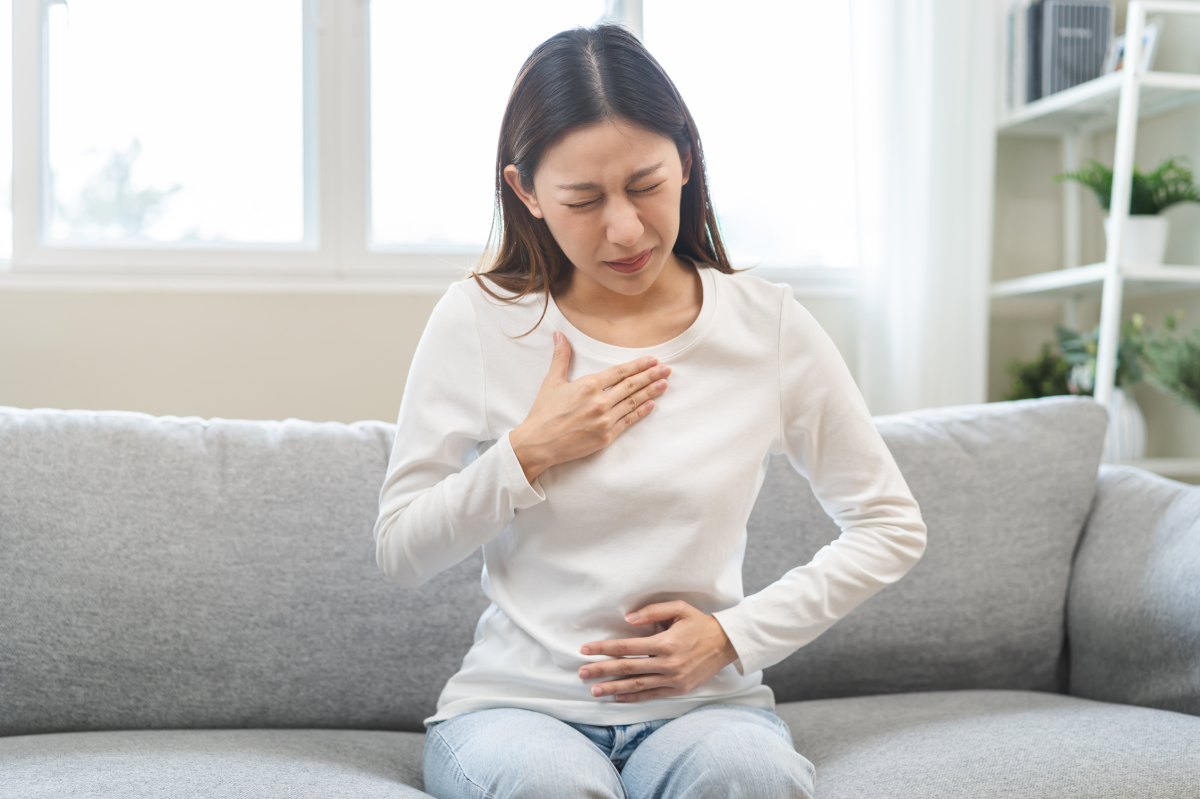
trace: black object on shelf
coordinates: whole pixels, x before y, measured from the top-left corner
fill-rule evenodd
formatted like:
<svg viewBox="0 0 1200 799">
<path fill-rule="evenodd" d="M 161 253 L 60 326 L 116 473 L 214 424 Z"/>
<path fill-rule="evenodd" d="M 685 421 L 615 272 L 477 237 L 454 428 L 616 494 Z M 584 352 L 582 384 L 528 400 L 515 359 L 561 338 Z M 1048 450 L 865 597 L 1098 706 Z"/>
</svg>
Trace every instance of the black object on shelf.
<svg viewBox="0 0 1200 799">
<path fill-rule="evenodd" d="M 1114 11 L 1112 0 L 1013 0 L 1008 17 L 1007 73 L 1008 87 L 1006 91 L 1010 108 L 1015 108 L 1101 76 L 1113 29 Z"/>
<path fill-rule="evenodd" d="M 1044 0 L 1041 28 L 1041 67 L 1038 71 L 1041 82 L 1041 96 L 1047 96 L 1101 76 L 1113 23 L 1113 4 L 1107 0 Z"/>
<path fill-rule="evenodd" d="M 1042 86 L 1041 71 L 1043 60 L 1041 55 L 1042 47 L 1043 0 L 1036 0 L 1028 6 L 1026 30 L 1027 40 L 1025 53 L 1027 58 L 1026 73 L 1026 91 L 1025 102 L 1029 103 L 1041 98 L 1042 94 Z"/>
</svg>

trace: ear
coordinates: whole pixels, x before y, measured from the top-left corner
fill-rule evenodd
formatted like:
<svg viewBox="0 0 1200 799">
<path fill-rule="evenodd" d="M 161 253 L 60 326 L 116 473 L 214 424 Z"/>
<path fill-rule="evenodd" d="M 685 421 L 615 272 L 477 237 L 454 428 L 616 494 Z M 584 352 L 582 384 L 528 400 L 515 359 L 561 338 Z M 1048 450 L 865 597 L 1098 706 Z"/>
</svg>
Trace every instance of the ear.
<svg viewBox="0 0 1200 799">
<path fill-rule="evenodd" d="M 692 162 L 692 155 L 690 147 L 681 157 L 682 171 L 682 185 L 687 183 L 689 181 Z"/>
<path fill-rule="evenodd" d="M 510 187 L 526 206 L 532 215 L 537 218 L 543 218 L 536 196 L 524 188 L 521 182 L 520 173 L 514 165 L 510 164 L 503 169 L 503 177 Z"/>
</svg>

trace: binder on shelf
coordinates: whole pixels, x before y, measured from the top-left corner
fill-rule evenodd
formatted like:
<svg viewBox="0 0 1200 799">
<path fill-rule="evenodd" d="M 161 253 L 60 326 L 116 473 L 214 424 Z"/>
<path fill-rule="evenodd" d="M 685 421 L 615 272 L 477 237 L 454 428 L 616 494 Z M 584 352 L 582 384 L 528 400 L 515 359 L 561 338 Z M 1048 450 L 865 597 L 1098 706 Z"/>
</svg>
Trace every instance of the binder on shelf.
<svg viewBox="0 0 1200 799">
<path fill-rule="evenodd" d="M 1114 25 L 1113 3 L 1108 0 L 1011 0 L 1006 16 L 1004 91 L 1005 103 L 1010 113 L 1020 110 L 1026 104 L 1095 78 L 1103 74 Z"/>
<path fill-rule="evenodd" d="M 1044 0 L 1041 30 L 1041 96 L 1047 96 L 1101 76 L 1114 24 L 1113 3 L 1108 0 Z"/>
</svg>

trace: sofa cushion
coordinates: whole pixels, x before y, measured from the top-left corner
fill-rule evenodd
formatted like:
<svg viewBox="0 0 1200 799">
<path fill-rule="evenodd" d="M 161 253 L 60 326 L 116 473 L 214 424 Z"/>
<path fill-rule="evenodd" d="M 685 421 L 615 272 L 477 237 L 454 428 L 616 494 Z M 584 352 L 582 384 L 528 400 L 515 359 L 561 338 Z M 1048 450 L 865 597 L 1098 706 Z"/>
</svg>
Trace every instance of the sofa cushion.
<svg viewBox="0 0 1200 799">
<path fill-rule="evenodd" d="M 1083 797 L 1091 799 L 1195 799 L 1200 771 L 1200 718 L 1171 712 L 1111 704 L 1047 693 L 1010 691 L 967 691 L 919 693 L 800 702 L 780 705 L 776 711 L 789 724 L 797 750 L 815 764 L 815 794 L 823 799 L 878 797 L 1049 799 Z"/>
<path fill-rule="evenodd" d="M 424 734 L 335 730 L 162 730 L 49 734 L 0 738 L 0 797 L 16 799 L 128 799 L 132 797 L 171 799 L 229 799 L 247 797 L 288 797 L 292 799 L 395 799 L 402 797 L 422 797 L 421 762 Z"/>
<path fill-rule="evenodd" d="M 1068 639 L 1070 651 L 1070 693 L 1085 697 L 1173 710 L 1200 716 L 1200 487 L 1186 485 L 1129 466 L 1105 466 L 1101 469 L 1097 495 L 1081 541 L 1072 576 L 1068 606 Z"/>
<path fill-rule="evenodd" d="M 919 505 L 928 529 L 926 552 L 905 578 L 885 588 L 818 638 L 764 674 L 780 701 L 913 691 L 990 688 L 1065 691 L 1064 610 L 1073 553 L 1093 496 L 1107 422 L 1107 412 L 1088 398 L 1058 397 L 1045 399 L 934 409 L 874 419 Z M 822 510 L 808 484 L 784 460 L 773 463 L 750 520 L 744 575 L 747 594 L 773 581 L 788 568 L 806 562 L 840 531 Z"/>
<path fill-rule="evenodd" d="M 329 727 L 423 731 L 422 719 L 434 713 L 436 697 L 470 645 L 475 621 L 487 604 L 479 587 L 481 559 L 470 559 L 415 591 L 400 590 L 376 567 L 372 531 L 395 428 L 381 421 L 352 424 L 155 417 L 137 413 L 0 409 L 0 700 L 0 735 L 91 730 L 204 727 Z"/>
<path fill-rule="evenodd" d="M 0 604 L 0 735 L 84 730 L 199 727 L 331 727 L 420 731 L 446 679 L 458 669 L 484 606 L 478 553 L 413 592 L 396 588 L 375 566 L 372 533 L 395 426 L 371 421 L 352 424 L 155 417 L 139 413 L 0 409 L 0 550 L 6 557 Z M 1105 411 L 1086 399 L 1056 398 L 928 411 L 875 419 L 920 504 L 929 530 L 929 548 L 913 571 L 766 674 L 780 700 L 948 688 L 1062 689 L 1063 607 L 1071 554 L 1093 491 L 1105 423 Z M 753 592 L 811 556 L 839 532 L 787 461 L 773 461 L 750 522 L 745 568 L 746 589 Z"/>
</svg>

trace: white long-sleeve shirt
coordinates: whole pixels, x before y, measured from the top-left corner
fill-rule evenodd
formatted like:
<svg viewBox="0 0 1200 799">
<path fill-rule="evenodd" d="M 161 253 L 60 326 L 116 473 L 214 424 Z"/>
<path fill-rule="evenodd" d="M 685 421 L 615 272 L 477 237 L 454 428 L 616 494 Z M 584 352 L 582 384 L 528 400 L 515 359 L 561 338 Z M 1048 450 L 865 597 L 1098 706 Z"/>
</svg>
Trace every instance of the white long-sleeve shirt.
<svg viewBox="0 0 1200 799">
<path fill-rule="evenodd" d="M 538 327 L 546 294 L 530 295 L 511 305 L 489 297 L 472 281 L 455 283 L 437 304 L 416 351 L 406 387 L 374 532 L 378 563 L 388 576 L 412 588 L 483 547 L 482 589 L 492 602 L 478 622 L 473 645 L 442 692 L 432 722 L 477 709 L 523 707 L 576 723 L 613 725 L 676 717 L 703 704 L 726 702 L 773 708 L 774 697 L 761 672 L 809 642 L 886 585 L 899 580 L 922 556 L 927 538 L 920 511 L 834 343 L 786 286 L 699 266 L 704 295 L 698 319 L 677 338 L 650 348 L 622 348 L 594 340 L 575 329 L 551 300 Z M 673 369 L 652 413 L 588 457 L 551 467 L 530 485 L 513 451 L 507 434 L 525 419 L 551 363 L 554 329 L 564 333 L 573 348 L 569 380 L 650 354 Z M 609 659 L 579 653 L 583 643 L 656 634 L 663 625 L 631 626 L 623 615 L 652 603 L 679 599 L 716 616 L 739 659 L 686 696 L 632 703 L 594 697 L 576 672 L 584 663 Z M 817 499 L 842 530 L 838 538 L 756 594 L 744 598 L 741 573 L 748 520 L 771 454 L 782 452 L 811 483 Z"/>
</svg>

